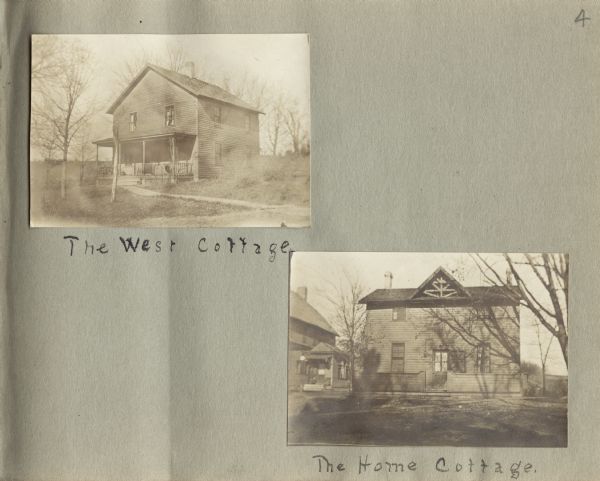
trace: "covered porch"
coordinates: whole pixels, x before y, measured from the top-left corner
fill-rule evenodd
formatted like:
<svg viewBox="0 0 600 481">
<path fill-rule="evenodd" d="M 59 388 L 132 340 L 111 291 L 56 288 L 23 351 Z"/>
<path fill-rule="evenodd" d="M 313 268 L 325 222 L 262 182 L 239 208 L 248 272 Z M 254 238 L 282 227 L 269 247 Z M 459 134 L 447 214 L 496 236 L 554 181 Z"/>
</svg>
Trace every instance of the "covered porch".
<svg viewBox="0 0 600 481">
<path fill-rule="evenodd" d="M 118 151 L 118 176 L 123 177 L 137 177 L 141 183 L 150 180 L 156 180 L 176 182 L 180 180 L 193 179 L 194 171 L 192 160 L 196 136 L 192 135 L 175 133 L 155 136 L 148 136 L 120 141 Z M 113 164 L 112 159 L 114 147 L 114 139 L 111 137 L 98 140 L 93 142 L 96 146 L 96 153 L 97 177 L 113 177 Z M 100 159 L 101 149 L 110 149 L 110 161 Z M 102 156 L 106 160 L 107 155 Z"/>
<path fill-rule="evenodd" d="M 309 351 L 304 352 L 300 359 L 301 364 L 300 368 L 305 376 L 305 382 L 302 389 L 305 391 L 321 391 L 325 389 L 348 389 L 350 386 L 350 368 L 347 354 L 327 343 L 321 342 L 314 347 Z"/>
</svg>

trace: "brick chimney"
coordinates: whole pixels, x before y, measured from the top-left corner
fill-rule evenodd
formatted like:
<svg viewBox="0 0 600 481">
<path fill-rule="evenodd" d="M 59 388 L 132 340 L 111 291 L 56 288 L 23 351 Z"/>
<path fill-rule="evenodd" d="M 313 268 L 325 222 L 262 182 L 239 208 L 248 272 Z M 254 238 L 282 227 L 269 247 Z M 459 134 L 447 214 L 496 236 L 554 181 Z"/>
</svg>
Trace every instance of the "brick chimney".
<svg viewBox="0 0 600 481">
<path fill-rule="evenodd" d="M 385 272 L 384 277 L 384 288 L 387 289 L 391 289 L 392 287 L 393 275 L 392 273 L 388 271 L 389 272 Z"/>
<path fill-rule="evenodd" d="M 297 288 L 297 293 L 300 297 L 306 301 L 307 301 L 307 287 L 303 286 Z"/>
<path fill-rule="evenodd" d="M 186 66 L 188 76 L 192 78 L 195 78 L 195 63 L 191 61 L 189 61 L 185 63 L 185 68 Z"/>
</svg>

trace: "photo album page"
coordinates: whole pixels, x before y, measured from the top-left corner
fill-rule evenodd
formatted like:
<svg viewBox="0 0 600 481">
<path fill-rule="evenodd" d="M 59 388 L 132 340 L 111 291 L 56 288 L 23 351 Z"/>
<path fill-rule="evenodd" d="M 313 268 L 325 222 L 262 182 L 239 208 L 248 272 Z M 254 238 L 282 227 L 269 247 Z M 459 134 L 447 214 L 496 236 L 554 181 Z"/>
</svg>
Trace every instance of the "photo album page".
<svg viewBox="0 0 600 481">
<path fill-rule="evenodd" d="M 600 256 L 598 248 L 600 209 L 600 3 L 592 1 L 325 1 L 9 0 L 0 3 L 0 182 L 0 480 L 33 481 L 512 481 L 600 480 L 597 347 L 600 342 Z"/>
</svg>

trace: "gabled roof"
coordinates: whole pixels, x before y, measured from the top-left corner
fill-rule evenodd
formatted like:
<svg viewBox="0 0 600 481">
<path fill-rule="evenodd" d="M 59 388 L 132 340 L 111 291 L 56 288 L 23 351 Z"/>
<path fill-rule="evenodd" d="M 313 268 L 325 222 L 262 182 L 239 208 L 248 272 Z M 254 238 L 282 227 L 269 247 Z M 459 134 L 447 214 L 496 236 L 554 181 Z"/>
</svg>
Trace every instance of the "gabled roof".
<svg viewBox="0 0 600 481">
<path fill-rule="evenodd" d="M 337 336 L 338 334 L 331 326 L 323 316 L 302 297 L 293 291 L 290 291 L 290 317 L 294 318 L 317 327 Z"/>
<path fill-rule="evenodd" d="M 469 297 L 469 293 L 464 288 L 450 273 L 440 266 L 417 288 L 415 293 L 410 297 L 414 299 L 421 298 L 434 298 Z"/>
<path fill-rule="evenodd" d="M 332 353 L 345 354 L 345 353 L 336 347 L 324 342 L 320 342 L 310 350 L 310 353 L 317 354 L 327 354 Z"/>
<path fill-rule="evenodd" d="M 153 71 L 159 75 L 173 83 L 194 96 L 209 98 L 245 109 L 259 113 L 263 113 L 255 107 L 245 102 L 234 95 L 219 87 L 213 84 L 172 71 L 152 64 L 146 64 L 146 66 L 139 72 L 125 89 L 111 105 L 107 111 L 108 114 L 112 114 L 121 103 L 149 71 Z"/>
<path fill-rule="evenodd" d="M 306 357 L 309 359 L 322 359 L 328 357 L 333 356 L 338 359 L 348 360 L 348 354 L 336 347 L 324 342 L 320 342 L 309 351 L 305 353 Z"/>
<path fill-rule="evenodd" d="M 471 305 L 519 305 L 520 291 L 516 286 L 481 286 L 467 287 L 462 285 L 441 266 L 417 288 L 385 289 L 377 289 L 361 299 L 358 303 L 374 306 L 383 306 L 426 307 L 438 305 L 458 306 Z M 442 278 L 446 283 L 445 287 L 439 283 L 434 284 L 438 278 Z M 426 292 L 432 290 L 437 292 Z M 451 294 L 451 290 L 456 291 Z"/>
</svg>

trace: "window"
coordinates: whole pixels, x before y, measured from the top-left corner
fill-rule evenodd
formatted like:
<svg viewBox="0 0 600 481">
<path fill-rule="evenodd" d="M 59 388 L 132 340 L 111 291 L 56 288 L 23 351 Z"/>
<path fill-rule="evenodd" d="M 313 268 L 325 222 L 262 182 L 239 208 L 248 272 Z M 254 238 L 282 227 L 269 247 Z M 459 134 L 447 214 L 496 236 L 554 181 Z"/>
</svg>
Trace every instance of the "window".
<svg viewBox="0 0 600 481">
<path fill-rule="evenodd" d="M 307 362 L 306 361 L 298 360 L 297 363 L 296 370 L 297 374 L 299 374 L 303 375 L 307 373 L 307 368 L 306 370 L 307 364 Z"/>
<path fill-rule="evenodd" d="M 476 348 L 476 357 L 475 362 L 476 372 L 483 373 L 491 373 L 491 364 L 490 347 L 489 343 L 480 343 Z"/>
<path fill-rule="evenodd" d="M 434 372 L 447 372 L 448 368 L 448 351 L 444 350 L 434 350 Z"/>
<path fill-rule="evenodd" d="M 251 126 L 251 122 L 250 113 L 247 113 L 245 116 L 245 129 L 248 131 L 250 131 Z"/>
<path fill-rule="evenodd" d="M 405 345 L 404 343 L 392 343 L 391 362 L 391 372 L 397 372 L 401 373 L 404 372 Z"/>
<path fill-rule="evenodd" d="M 175 125 L 174 112 L 174 107 L 175 106 L 172 105 L 165 107 L 165 126 L 173 126 Z"/>
<path fill-rule="evenodd" d="M 405 312 L 406 312 L 404 308 L 393 308 L 392 315 L 392 320 L 396 321 L 400 321 L 405 320 Z"/>
<path fill-rule="evenodd" d="M 455 351 L 450 351 L 449 356 L 449 370 L 453 372 L 460 373 L 466 373 L 466 352 L 458 350 L 453 350 Z"/>
<path fill-rule="evenodd" d="M 215 163 L 220 164 L 222 163 L 222 144 L 220 143 L 215 143 Z"/>
<path fill-rule="evenodd" d="M 129 130 L 130 132 L 134 132 L 136 130 L 137 122 L 137 112 L 134 112 L 129 114 Z"/>
<path fill-rule="evenodd" d="M 222 109 L 221 105 L 214 105 L 213 109 L 212 110 L 212 119 L 215 123 L 220 124 L 222 123 Z"/>
</svg>

